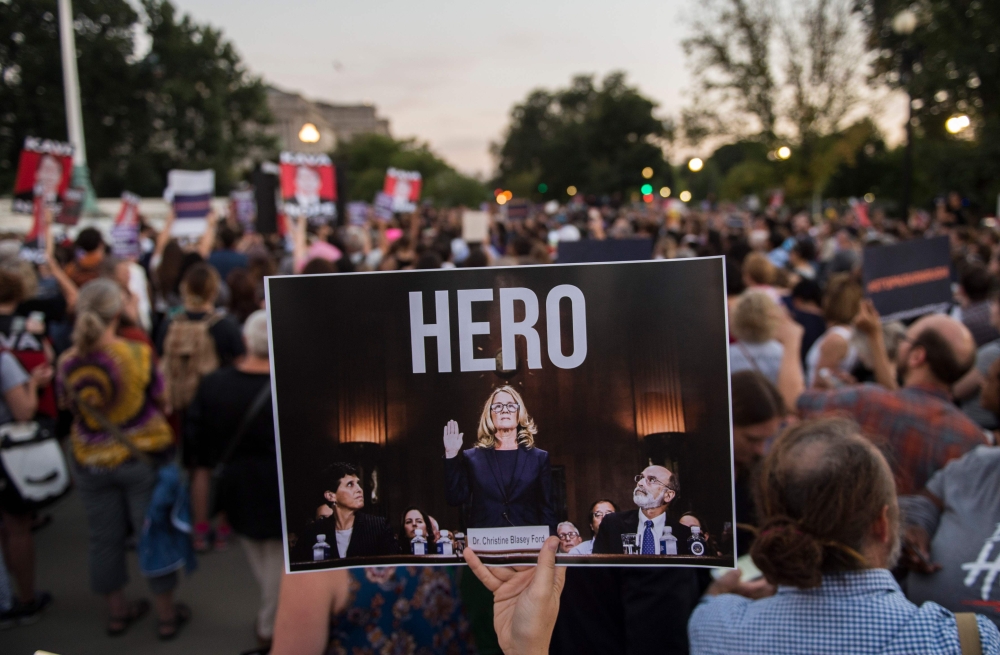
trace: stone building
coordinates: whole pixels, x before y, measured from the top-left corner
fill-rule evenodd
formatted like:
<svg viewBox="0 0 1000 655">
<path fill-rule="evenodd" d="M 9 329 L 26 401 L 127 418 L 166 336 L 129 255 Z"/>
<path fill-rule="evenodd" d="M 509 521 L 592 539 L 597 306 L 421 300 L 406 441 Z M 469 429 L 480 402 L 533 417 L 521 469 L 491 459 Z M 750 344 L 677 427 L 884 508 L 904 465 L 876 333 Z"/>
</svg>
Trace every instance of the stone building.
<svg viewBox="0 0 1000 655">
<path fill-rule="evenodd" d="M 275 122 L 267 130 L 279 138 L 281 150 L 312 153 L 329 152 L 335 148 L 338 142 L 348 140 L 357 134 L 372 133 L 389 136 L 389 119 L 377 117 L 375 106 L 368 104 L 344 105 L 309 100 L 298 94 L 283 91 L 274 87 L 267 87 L 268 103 Z M 302 128 L 308 124 L 314 125 L 318 134 Z"/>
</svg>

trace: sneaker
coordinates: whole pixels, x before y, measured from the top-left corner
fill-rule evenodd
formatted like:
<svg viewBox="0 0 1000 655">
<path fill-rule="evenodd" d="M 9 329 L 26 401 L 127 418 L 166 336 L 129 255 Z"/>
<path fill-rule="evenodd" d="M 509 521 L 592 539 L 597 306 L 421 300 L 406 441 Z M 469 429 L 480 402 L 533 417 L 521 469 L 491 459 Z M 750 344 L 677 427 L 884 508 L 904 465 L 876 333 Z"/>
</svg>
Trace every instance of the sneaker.
<svg viewBox="0 0 1000 655">
<path fill-rule="evenodd" d="M 50 593 L 46 592 L 37 592 L 33 601 L 29 603 L 25 604 L 18 603 L 10 612 L 14 615 L 13 618 L 17 625 L 29 625 L 37 622 L 41 619 L 43 611 L 52 603 L 53 599 Z"/>
<path fill-rule="evenodd" d="M 196 553 L 204 554 L 211 549 L 210 530 L 208 524 L 199 524 L 194 527 L 192 538 L 193 548 Z"/>
<path fill-rule="evenodd" d="M 228 550 L 232 532 L 231 528 L 227 525 L 222 525 L 216 529 L 214 536 L 214 549 L 218 552 L 222 552 Z"/>
</svg>

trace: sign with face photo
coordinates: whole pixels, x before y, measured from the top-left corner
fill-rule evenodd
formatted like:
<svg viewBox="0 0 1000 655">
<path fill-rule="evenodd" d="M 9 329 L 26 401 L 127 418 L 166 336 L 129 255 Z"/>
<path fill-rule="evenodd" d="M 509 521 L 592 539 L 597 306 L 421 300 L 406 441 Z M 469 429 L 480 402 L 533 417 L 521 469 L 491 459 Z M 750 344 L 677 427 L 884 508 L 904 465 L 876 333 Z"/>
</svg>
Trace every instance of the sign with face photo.
<svg viewBox="0 0 1000 655">
<path fill-rule="evenodd" d="M 462 564 L 462 549 L 470 547 L 489 563 L 532 563 L 549 534 L 561 536 L 560 563 L 585 566 L 734 566 L 734 502 L 726 304 L 723 258 L 642 262 L 271 277 L 266 282 L 286 564 L 289 572 L 360 566 Z"/>
<path fill-rule="evenodd" d="M 416 171 L 405 171 L 389 167 L 387 171 L 383 189 L 383 193 L 392 198 L 392 212 L 410 212 L 415 211 L 420 198 L 422 186 L 422 178 L 420 173 Z"/>
<path fill-rule="evenodd" d="M 72 178 L 72 163 L 73 145 L 63 142 L 27 137 L 21 152 L 15 181 L 13 211 L 17 213 L 32 214 L 35 194 L 40 195 L 48 205 L 61 203 Z"/>
<path fill-rule="evenodd" d="M 336 205 L 337 195 L 335 170 L 330 159 L 326 154 L 313 154 L 282 152 L 280 162 L 281 193 L 284 213 L 291 218 L 306 217 L 313 224 L 327 223 L 335 219 L 337 214 Z"/>
</svg>

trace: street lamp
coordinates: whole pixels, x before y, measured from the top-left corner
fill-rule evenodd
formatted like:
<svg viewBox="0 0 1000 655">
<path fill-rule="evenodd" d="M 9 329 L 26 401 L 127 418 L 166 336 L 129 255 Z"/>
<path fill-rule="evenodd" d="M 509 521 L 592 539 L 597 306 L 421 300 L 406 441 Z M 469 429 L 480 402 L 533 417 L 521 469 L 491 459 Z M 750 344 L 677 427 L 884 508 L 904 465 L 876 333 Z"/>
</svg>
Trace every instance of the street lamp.
<svg viewBox="0 0 1000 655">
<path fill-rule="evenodd" d="M 299 140 L 305 143 L 317 143 L 320 139 L 320 133 L 315 125 L 307 122 L 301 128 L 298 134 Z"/>
<path fill-rule="evenodd" d="M 912 109 L 913 99 L 910 92 L 910 86 L 915 56 L 915 51 L 910 43 L 909 38 L 917 28 L 918 20 L 916 15 L 907 8 L 896 14 L 892 22 L 892 28 L 895 33 L 904 38 L 904 44 L 901 55 L 900 78 L 908 99 L 905 129 L 906 139 L 903 174 L 903 185 L 901 203 L 901 216 L 904 221 L 908 219 L 911 197 L 913 158 L 913 142 Z"/>
<path fill-rule="evenodd" d="M 780 146 L 776 151 L 776 156 L 778 159 L 785 160 L 789 159 L 791 155 L 791 149 L 787 146 Z"/>
<path fill-rule="evenodd" d="M 688 163 L 688 168 L 693 172 L 698 172 L 702 170 L 704 166 L 703 160 L 697 157 L 691 159 Z"/>
<path fill-rule="evenodd" d="M 576 186 L 570 185 L 572 186 L 567 187 L 566 194 L 572 197 L 576 195 L 578 190 Z"/>
<path fill-rule="evenodd" d="M 971 124 L 970 117 L 964 114 L 960 114 L 949 117 L 946 121 L 945 126 L 946 130 L 951 134 L 957 134 L 968 128 Z"/>
<path fill-rule="evenodd" d="M 643 168 L 641 174 L 644 179 L 651 179 L 654 174 L 653 168 L 646 166 L 648 167 Z"/>
</svg>

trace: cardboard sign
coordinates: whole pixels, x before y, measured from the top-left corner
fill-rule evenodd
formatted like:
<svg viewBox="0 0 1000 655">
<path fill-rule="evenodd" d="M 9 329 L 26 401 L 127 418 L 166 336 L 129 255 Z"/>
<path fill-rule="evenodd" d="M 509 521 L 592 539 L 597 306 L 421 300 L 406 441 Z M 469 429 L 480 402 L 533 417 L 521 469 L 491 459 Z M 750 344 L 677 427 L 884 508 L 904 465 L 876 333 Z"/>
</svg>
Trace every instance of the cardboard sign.
<svg viewBox="0 0 1000 655">
<path fill-rule="evenodd" d="M 383 192 L 392 199 L 392 211 L 397 212 L 410 212 L 415 211 L 421 195 L 422 181 L 421 174 L 416 171 L 405 171 L 389 167 L 387 171 L 383 188 Z"/>
<path fill-rule="evenodd" d="M 462 239 L 468 243 L 482 243 L 488 239 L 489 235 L 489 217 L 487 213 L 480 211 L 464 210 L 462 217 Z"/>
<path fill-rule="evenodd" d="M 337 193 L 334 168 L 328 155 L 283 152 L 280 159 L 281 173 L 281 191 L 284 213 L 291 218 L 307 217 L 312 224 L 327 223 L 336 218 L 336 207 Z"/>
<path fill-rule="evenodd" d="M 874 246 L 864 249 L 863 266 L 863 276 L 866 296 L 871 298 L 883 321 L 904 320 L 931 313 L 947 311 L 953 300 L 951 288 L 949 237 L 944 236 L 931 239 L 915 239 L 888 246 Z"/>
<path fill-rule="evenodd" d="M 61 210 L 55 218 L 56 223 L 67 226 L 73 226 L 77 224 L 81 215 L 85 196 L 85 190 L 81 188 L 71 187 L 66 189 L 63 199 Z"/>
<path fill-rule="evenodd" d="M 15 181 L 13 209 L 15 213 L 31 214 L 33 210 L 33 199 L 36 194 L 41 194 L 47 204 L 61 203 L 72 178 L 72 165 L 73 145 L 63 142 L 27 137 L 21 152 Z"/>
<path fill-rule="evenodd" d="M 127 192 L 122 193 L 122 204 L 111 231 L 112 243 L 112 253 L 116 256 L 126 259 L 137 260 L 141 255 L 139 210 L 140 196 Z"/>
<path fill-rule="evenodd" d="M 560 264 L 567 263 L 587 263 L 648 260 L 652 258 L 653 248 L 653 240 L 646 238 L 630 238 L 628 239 L 618 239 L 563 241 L 558 242 L 557 260 Z"/>
<path fill-rule="evenodd" d="M 255 224 L 256 206 L 254 194 L 254 190 L 250 189 L 244 189 L 242 190 L 235 190 L 230 193 L 230 214 L 235 220 L 245 234 L 255 233 Z"/>
<path fill-rule="evenodd" d="M 356 566 L 461 564 L 460 549 L 474 540 L 482 558 L 493 563 L 533 563 L 541 543 L 564 520 L 572 521 L 585 540 L 591 538 L 588 514 L 593 501 L 610 497 L 623 511 L 605 518 L 590 555 L 562 554 L 559 562 L 577 565 L 733 566 L 733 495 L 724 260 L 720 257 L 631 263 L 479 268 L 266 278 L 286 560 L 289 572 Z M 638 528 L 639 506 L 654 509 L 667 504 L 671 537 L 663 530 L 647 540 Z M 436 520 L 440 539 L 428 527 L 419 539 L 403 513 Z M 693 512 L 710 538 L 697 538 L 675 518 Z M 336 536 L 341 521 L 353 517 L 353 534 Z M 666 491 L 675 475 L 679 492 Z"/>
<path fill-rule="evenodd" d="M 215 182 L 214 170 L 191 171 L 185 170 L 169 170 L 168 175 L 168 185 L 163 197 L 174 206 L 175 218 L 172 230 L 173 236 L 192 237 L 201 235 L 205 229 L 207 216 L 211 209 L 211 200 L 214 194 Z"/>
</svg>

